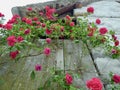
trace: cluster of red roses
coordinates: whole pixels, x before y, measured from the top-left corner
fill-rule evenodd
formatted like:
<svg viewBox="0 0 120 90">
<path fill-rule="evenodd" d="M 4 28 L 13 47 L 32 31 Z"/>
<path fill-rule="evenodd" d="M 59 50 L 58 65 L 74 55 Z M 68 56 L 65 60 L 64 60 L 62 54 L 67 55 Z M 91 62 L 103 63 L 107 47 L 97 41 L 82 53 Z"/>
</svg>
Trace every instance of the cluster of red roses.
<svg viewBox="0 0 120 90">
<path fill-rule="evenodd" d="M 86 81 L 86 85 L 89 90 L 102 90 L 103 89 L 103 85 L 100 79 L 98 78 L 93 78 L 91 79 Z M 67 73 L 65 77 L 66 82 L 69 86 L 70 85 L 73 83 L 73 79 L 71 75 Z"/>
<path fill-rule="evenodd" d="M 98 78 L 93 78 L 91 79 L 87 81 L 86 80 L 86 85 L 89 90 L 103 90 L 103 85 L 100 79 Z M 71 85 L 73 81 L 73 79 L 71 75 L 67 73 L 66 76 L 66 83 L 69 85 Z M 120 76 L 116 74 L 114 74 L 112 78 L 112 80 L 116 83 L 120 83 Z M 103 27 L 99 29 L 100 36 L 101 35 L 103 35 L 107 33 L 108 31 L 106 27 Z M 88 36 L 91 36 L 89 37 L 93 36 L 94 32 L 96 29 L 97 28 L 93 28 L 89 26 L 87 27 L 89 27 L 89 31 L 90 31 L 88 34 Z M 118 41 L 116 36 L 113 34 L 112 37 L 113 38 L 115 42 L 114 41 L 114 46 L 118 46 L 119 45 L 119 41 Z M 94 12 L 94 8 L 93 7 L 89 7 L 88 9 L 87 7 L 87 12 L 92 13 Z M 96 22 L 95 20 L 96 24 L 101 24 L 101 20 L 98 18 L 97 20 L 96 18 Z M 112 53 L 115 54 L 118 52 L 114 49 L 112 49 Z M 71 18 L 67 16 L 68 20 Z"/>
<path fill-rule="evenodd" d="M 92 79 L 86 81 L 86 87 L 90 90 L 103 90 L 103 85 L 100 79 L 95 77 L 94 78 L 90 78 Z M 114 83 L 116 84 L 120 84 L 120 75 L 114 74 L 111 78 Z M 73 79 L 71 75 L 67 73 L 65 77 L 66 81 L 67 84 L 70 85 L 73 83 Z"/>
<path fill-rule="evenodd" d="M 106 27 L 103 27 L 99 29 L 100 36 L 101 35 L 103 35 L 107 33 L 108 31 Z M 94 32 L 96 29 L 97 28 L 93 28 L 89 26 L 88 25 L 88 29 L 90 30 L 90 34 L 89 32 L 88 36 L 93 36 Z M 87 10 L 88 13 L 94 13 L 94 8 L 92 7 L 88 7 Z M 97 23 L 95 24 L 101 24 L 101 21 L 98 17 L 95 22 Z"/>
<path fill-rule="evenodd" d="M 52 20 L 56 19 L 54 18 L 53 15 L 56 10 L 53 8 L 48 7 L 50 6 L 46 6 L 45 9 L 46 11 L 45 16 L 46 14 L 47 19 Z M 38 15 L 43 16 L 44 15 L 44 13 L 42 11 L 38 13 L 40 14 Z M 33 9 L 30 7 L 27 8 L 28 11 L 32 11 Z M 39 19 L 37 18 L 32 19 L 36 21 Z"/>
<path fill-rule="evenodd" d="M 113 55 L 118 54 L 120 53 L 120 51 L 118 47 L 119 45 L 119 40 L 118 40 L 116 35 L 114 34 L 111 35 L 114 43 L 114 45 L 111 50 L 111 52 Z M 96 29 L 97 28 L 93 28 L 89 26 L 88 25 L 88 29 L 89 31 L 88 36 L 93 36 Z M 103 35 L 104 36 L 108 31 L 106 27 L 103 27 L 99 29 L 100 36 L 101 35 Z M 92 13 L 94 13 L 94 8 L 92 7 L 88 7 L 87 10 L 87 12 Z M 96 19 L 95 23 L 96 21 L 96 24 L 100 25 L 98 24 L 101 24 L 101 20 L 99 19 L 100 18 Z M 105 42 L 105 38 L 103 38 L 102 41 Z"/>
<path fill-rule="evenodd" d="M 21 19 L 19 15 L 13 15 L 13 16 L 5 25 L 1 24 L 0 23 L 0 28 L 5 30 L 7 36 L 6 40 L 9 47 L 15 47 L 16 45 L 20 45 L 23 44 L 26 39 L 28 39 L 27 35 L 28 36 L 31 37 L 30 40 L 34 37 L 33 36 L 32 34 L 41 32 L 43 31 L 42 35 L 43 34 L 45 34 L 47 36 L 51 35 L 52 33 L 60 31 L 59 35 L 60 34 L 61 34 L 60 37 L 64 38 L 65 35 L 69 34 L 71 39 L 75 38 L 75 36 L 74 35 L 79 34 L 75 32 L 78 31 L 79 27 L 76 28 L 74 32 L 74 26 L 76 26 L 74 22 L 72 22 L 72 18 L 68 15 L 66 15 L 65 19 L 65 23 L 61 25 L 57 23 L 50 25 L 51 24 L 47 25 L 46 24 L 45 22 L 41 22 L 38 17 L 28 18 L 24 17 Z M 102 84 L 100 80 L 101 79 L 96 78 L 92 78 L 92 79 L 87 81 L 86 84 L 87 88 L 91 90 L 102 90 L 103 85 Z M 112 34 L 112 38 L 114 42 L 114 46 L 111 50 L 112 54 L 118 54 L 119 52 L 118 48 L 117 48 L 119 45 L 119 41 L 115 35 L 116 34 Z M 53 14 L 55 11 L 55 9 L 51 8 L 48 6 L 45 7 L 46 11 L 45 16 L 46 14 L 46 16 L 48 20 L 54 20 Z M 95 34 L 97 29 L 96 27 L 92 27 L 92 25 L 88 25 L 87 28 L 87 37 L 93 37 Z M 99 35 L 102 36 L 102 42 L 105 42 L 106 39 L 105 36 L 108 32 L 107 28 L 105 27 L 101 27 L 98 31 Z M 71 85 L 73 81 L 73 79 L 71 75 L 67 73 L 65 76 L 65 80 L 68 85 Z M 17 48 L 13 51 L 10 51 L 10 57 L 13 59 L 15 59 L 20 52 Z M 45 47 L 47 48 L 44 48 L 43 53 L 47 56 L 49 56 L 51 52 L 51 49 L 49 47 Z M 120 76 L 118 75 L 114 75 L 113 78 L 112 78 L 115 83 L 120 83 Z M 36 64 L 35 66 L 35 70 L 37 71 L 41 71 L 42 67 L 40 64 Z M 94 13 L 94 8 L 92 7 L 88 7 L 87 10 L 88 13 Z M 46 43 L 49 44 L 51 43 L 51 38 L 49 37 L 47 38 L 46 39 Z M 95 20 L 96 24 L 101 24 L 101 20 L 99 18 Z M 26 9 L 29 11 L 32 12 L 32 8 L 30 7 Z M 39 15 L 41 16 L 45 15 L 44 14 L 43 12 L 40 12 Z M 0 17 L 4 17 L 4 14 L 0 13 Z M 69 31 L 67 33 L 63 32 L 65 31 Z M 17 24 L 19 25 L 21 26 L 17 26 Z M 32 29 L 34 28 L 35 30 Z M 20 21 L 20 25 L 19 23 Z M 57 29 L 56 27 L 57 25 Z M 19 28 L 16 28 L 17 27 Z M 73 31 L 73 34 L 72 33 Z"/>
<path fill-rule="evenodd" d="M 24 43 L 24 41 L 26 37 L 26 35 L 29 35 L 30 34 L 32 30 L 28 28 L 24 28 L 23 26 L 19 28 L 15 28 L 20 30 L 18 31 L 21 33 L 23 34 L 17 35 L 18 34 L 17 30 L 13 31 L 11 30 L 14 29 L 14 25 L 19 23 L 19 20 L 21 23 L 21 20 L 24 24 L 28 25 L 27 24 L 31 26 L 34 24 L 32 23 L 36 23 L 39 27 L 36 28 L 38 28 L 41 26 L 43 28 L 47 25 L 45 24 L 40 22 L 38 18 L 36 17 L 32 18 L 32 19 L 24 17 L 21 19 L 19 15 L 13 15 L 13 17 L 5 24 L 0 24 L 0 28 L 3 29 L 5 29 L 8 33 L 12 33 L 12 35 L 8 35 L 7 40 L 6 38 L 8 45 L 8 46 L 13 47 L 16 45 L 18 45 L 20 43 Z M 55 10 L 50 8 L 47 6 L 46 7 L 46 15 L 48 19 L 52 19 L 54 17 L 52 16 Z M 10 57 L 13 59 L 15 59 L 18 54 L 19 54 L 19 50 L 14 50 L 16 51 L 11 51 L 10 53 Z M 51 48 L 45 48 L 43 52 L 44 54 L 48 56 L 49 55 L 50 55 L 51 50 L 49 49 Z M 46 38 L 46 42 L 49 44 L 51 41 L 51 39 L 50 38 Z M 50 30 L 46 29 L 45 33 L 46 31 L 46 35 L 47 33 L 48 35 L 52 32 Z M 0 17 L 4 17 L 4 14 L 0 13 Z M 27 8 L 27 10 L 32 11 L 32 8 Z"/>
</svg>

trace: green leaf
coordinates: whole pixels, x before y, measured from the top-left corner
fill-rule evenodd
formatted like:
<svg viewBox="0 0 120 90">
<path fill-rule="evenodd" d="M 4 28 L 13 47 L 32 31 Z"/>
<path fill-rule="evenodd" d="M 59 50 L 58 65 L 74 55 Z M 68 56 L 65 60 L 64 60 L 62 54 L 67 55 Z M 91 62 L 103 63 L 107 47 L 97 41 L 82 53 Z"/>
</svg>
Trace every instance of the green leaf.
<svg viewBox="0 0 120 90">
<path fill-rule="evenodd" d="M 115 32 L 111 30 L 109 32 L 112 36 L 113 34 L 114 36 Z"/>
<path fill-rule="evenodd" d="M 70 85 L 70 90 L 77 90 L 75 87 L 71 86 Z"/>
<path fill-rule="evenodd" d="M 2 79 L 0 79 L 0 86 L 4 84 L 6 82 Z"/>
<path fill-rule="evenodd" d="M 46 86 L 46 87 L 50 87 L 51 85 L 51 80 L 48 80 Z"/>
<path fill-rule="evenodd" d="M 75 40 L 75 43 L 79 43 L 79 40 Z"/>
<path fill-rule="evenodd" d="M 45 90 L 43 89 L 45 88 L 42 87 L 38 88 L 38 90 Z"/>
<path fill-rule="evenodd" d="M 35 78 L 35 72 L 33 70 L 30 75 L 31 79 L 34 80 Z"/>
<path fill-rule="evenodd" d="M 59 15 L 57 14 L 53 14 L 54 17 L 57 17 Z"/>
</svg>

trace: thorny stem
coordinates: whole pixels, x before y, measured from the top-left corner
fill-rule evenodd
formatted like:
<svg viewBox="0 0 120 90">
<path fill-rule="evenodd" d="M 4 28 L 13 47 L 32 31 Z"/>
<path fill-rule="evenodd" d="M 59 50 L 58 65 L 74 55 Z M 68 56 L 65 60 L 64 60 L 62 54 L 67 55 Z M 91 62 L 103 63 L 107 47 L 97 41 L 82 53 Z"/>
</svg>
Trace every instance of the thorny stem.
<svg viewBox="0 0 120 90">
<path fill-rule="evenodd" d="M 43 53 L 41 52 L 37 54 L 30 54 L 20 57 L 23 58 L 30 57 L 37 56 Z"/>
</svg>

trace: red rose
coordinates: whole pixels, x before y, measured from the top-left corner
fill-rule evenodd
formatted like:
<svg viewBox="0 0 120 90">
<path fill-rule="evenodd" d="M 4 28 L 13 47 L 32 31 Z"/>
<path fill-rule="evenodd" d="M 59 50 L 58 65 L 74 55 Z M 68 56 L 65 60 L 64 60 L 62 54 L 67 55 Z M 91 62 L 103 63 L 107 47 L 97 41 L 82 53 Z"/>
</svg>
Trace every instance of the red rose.
<svg viewBox="0 0 120 90">
<path fill-rule="evenodd" d="M 115 40 L 117 40 L 117 36 L 113 35 L 112 34 L 112 38 Z"/>
<path fill-rule="evenodd" d="M 114 74 L 112 78 L 112 80 L 116 83 L 120 83 L 120 75 Z"/>
<path fill-rule="evenodd" d="M 89 32 L 88 35 L 88 36 L 92 37 L 90 36 L 93 36 L 93 32 Z"/>
<path fill-rule="evenodd" d="M 42 70 L 42 66 L 40 64 L 36 64 L 35 67 L 36 72 L 37 71 L 41 71 Z"/>
<path fill-rule="evenodd" d="M 17 23 L 16 19 L 13 18 L 11 19 L 6 23 L 8 24 L 12 24 Z"/>
<path fill-rule="evenodd" d="M 27 9 L 28 11 L 32 11 L 32 7 L 28 7 Z"/>
<path fill-rule="evenodd" d="M 48 44 L 51 43 L 51 39 L 50 38 L 46 38 L 46 41 Z"/>
<path fill-rule="evenodd" d="M 10 30 L 12 29 L 13 25 L 11 24 L 5 24 L 4 27 L 5 29 Z"/>
<path fill-rule="evenodd" d="M 14 14 L 12 18 L 16 19 L 21 17 L 17 14 Z"/>
<path fill-rule="evenodd" d="M 71 17 L 68 15 L 66 15 L 66 19 L 69 20 L 71 20 Z"/>
<path fill-rule="evenodd" d="M 27 18 L 25 17 L 23 17 L 22 20 L 24 22 L 26 22 Z"/>
<path fill-rule="evenodd" d="M 73 80 L 72 76 L 71 75 L 67 73 L 65 77 L 66 82 L 68 85 L 72 84 Z"/>
<path fill-rule="evenodd" d="M 39 18 L 35 17 L 34 16 L 33 21 L 38 21 L 38 19 Z"/>
<path fill-rule="evenodd" d="M 40 16 L 43 16 L 44 13 L 41 11 L 39 13 Z"/>
<path fill-rule="evenodd" d="M 101 24 L 101 20 L 99 18 L 97 19 L 96 20 L 96 24 Z"/>
<path fill-rule="evenodd" d="M 102 84 L 101 80 L 97 78 L 93 78 L 89 80 L 86 82 L 86 84 L 87 88 L 91 90 L 102 90 L 103 85 Z"/>
<path fill-rule="evenodd" d="M 22 42 L 24 40 L 22 36 L 18 36 L 17 38 L 17 42 Z"/>
<path fill-rule="evenodd" d="M 74 32 L 72 31 L 74 30 L 70 30 L 70 33 Z"/>
<path fill-rule="evenodd" d="M 46 31 L 45 31 L 47 35 L 50 35 L 52 32 L 52 30 L 46 29 Z"/>
<path fill-rule="evenodd" d="M 9 42 L 7 42 L 9 46 L 14 46 L 15 44 L 15 42 L 7 41 Z"/>
<path fill-rule="evenodd" d="M 113 49 L 111 50 L 112 54 L 116 54 L 117 52 L 117 50 L 115 49 Z"/>
<path fill-rule="evenodd" d="M 88 7 L 87 10 L 88 13 L 94 13 L 94 8 L 92 7 Z"/>
<path fill-rule="evenodd" d="M 56 10 L 53 8 L 51 8 L 48 6 L 45 7 L 46 11 L 46 17 L 49 19 L 53 19 L 53 17 L 54 19 L 53 14 Z"/>
<path fill-rule="evenodd" d="M 50 48 L 49 48 L 45 48 L 44 50 L 44 54 L 48 56 L 49 54 L 50 56 L 51 50 Z"/>
<path fill-rule="evenodd" d="M 107 28 L 103 27 L 99 29 L 99 33 L 102 35 L 106 34 L 108 32 Z"/>
<path fill-rule="evenodd" d="M 20 19 L 20 16 L 16 14 L 14 14 L 11 19 L 6 23 L 9 24 L 13 24 L 16 23 L 14 24 L 18 23 L 17 20 L 18 19 Z"/>
<path fill-rule="evenodd" d="M 32 20 L 30 19 L 26 19 L 26 21 L 25 22 L 30 25 L 32 25 Z"/>
<path fill-rule="evenodd" d="M 37 21 L 36 24 L 39 25 L 42 23 L 39 21 Z"/>
<path fill-rule="evenodd" d="M 42 22 L 42 27 L 45 27 L 47 25 L 43 23 Z"/>
<path fill-rule="evenodd" d="M 4 17 L 4 13 L 3 15 L 0 11 L 0 17 Z"/>
<path fill-rule="evenodd" d="M 74 22 L 70 22 L 70 26 L 72 27 L 76 24 Z"/>
<path fill-rule="evenodd" d="M 118 46 L 119 45 L 119 41 L 117 39 L 114 43 L 115 46 Z"/>
<path fill-rule="evenodd" d="M 14 45 L 16 42 L 17 41 L 15 36 L 10 36 L 7 38 L 7 42 L 9 46 L 14 46 Z"/>
<path fill-rule="evenodd" d="M 18 50 L 15 51 L 11 52 L 10 53 L 10 57 L 13 59 L 15 59 L 17 55 L 18 54 L 19 54 Z"/>
<path fill-rule="evenodd" d="M 26 29 L 24 32 L 24 34 L 28 34 L 32 31 L 30 29 Z"/>
</svg>

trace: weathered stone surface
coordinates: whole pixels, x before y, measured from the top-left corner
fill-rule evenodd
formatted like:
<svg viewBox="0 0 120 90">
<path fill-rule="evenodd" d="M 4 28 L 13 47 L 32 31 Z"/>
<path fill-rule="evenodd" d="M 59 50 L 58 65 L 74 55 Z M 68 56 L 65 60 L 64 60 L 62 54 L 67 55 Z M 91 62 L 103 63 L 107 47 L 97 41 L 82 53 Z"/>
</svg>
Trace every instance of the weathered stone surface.
<svg viewBox="0 0 120 90">
<path fill-rule="evenodd" d="M 80 75 L 81 77 L 82 78 L 78 78 L 74 80 L 75 82 L 73 84 L 78 87 L 82 87 L 86 88 L 85 87 L 86 80 L 88 80 L 94 77 L 99 77 L 97 72 L 93 64 L 93 62 L 86 47 L 86 45 L 84 45 L 80 40 L 80 43 L 76 43 L 72 41 L 65 40 L 64 43 L 64 53 L 65 67 L 65 71 L 68 72 L 75 72 L 75 73 Z"/>
<path fill-rule="evenodd" d="M 119 69 L 120 71 L 120 59 L 113 59 L 106 55 L 104 51 L 105 50 L 101 48 L 103 47 L 97 47 L 99 48 L 94 48 L 93 47 L 92 52 L 94 59 L 94 60 L 98 67 L 100 71 L 104 78 L 109 79 L 109 73 L 111 72 L 120 74 Z"/>
<path fill-rule="evenodd" d="M 50 69 L 53 68 L 55 69 L 57 73 L 60 71 L 61 71 L 64 73 L 70 73 L 73 75 L 75 74 L 79 76 L 80 74 L 80 77 L 74 77 L 73 84 L 73 86 L 78 87 L 84 87 L 85 89 L 85 81 L 93 77 L 98 77 L 98 75 L 95 68 L 93 64 L 93 62 L 86 47 L 82 42 L 78 43 L 73 42 L 75 41 L 67 40 L 63 40 L 65 41 L 59 40 L 52 40 L 51 47 L 52 52 L 50 56 L 48 57 L 42 54 L 41 54 L 37 56 L 27 57 L 23 60 L 19 60 L 19 61 L 15 63 L 11 61 L 12 64 L 9 65 L 8 64 L 4 64 L 1 68 L 2 69 L 0 72 L 0 79 L 2 79 L 6 82 L 1 86 L 0 90 L 38 90 L 36 89 L 40 86 L 43 86 L 47 79 L 51 76 Z M 36 77 L 35 80 L 31 80 L 30 75 L 30 74 L 34 68 L 34 66 L 37 64 L 41 64 L 42 66 L 42 71 L 38 72 L 34 72 L 36 73 Z M 48 90 L 62 90 L 64 89 L 53 84 L 49 89 L 45 89 Z M 42 44 L 45 48 L 46 43 L 45 45 L 43 38 L 42 41 L 40 38 L 38 45 L 42 46 Z M 33 50 L 31 50 L 30 54 L 35 55 L 39 52 L 33 49 Z M 6 67 L 6 69 L 3 68 Z M 8 68 L 7 65 L 9 66 Z"/>
<path fill-rule="evenodd" d="M 105 1 L 101 1 L 90 4 L 86 7 L 84 7 L 80 9 L 75 9 L 74 11 L 74 15 L 78 15 L 78 17 L 79 18 L 83 18 L 83 16 L 79 16 L 80 15 L 82 15 L 82 13 L 85 13 L 88 6 L 93 6 L 95 8 L 95 12 L 89 16 L 87 18 L 89 22 L 96 22 L 94 21 L 98 18 L 100 18 L 101 22 L 101 24 L 96 26 L 98 26 L 98 28 L 102 27 L 106 27 L 109 29 L 107 30 L 112 30 L 116 32 L 114 33 L 118 36 L 118 40 L 120 40 L 119 36 L 120 34 L 120 23 L 119 25 L 120 19 L 120 3 L 116 2 L 118 0 L 103 0 Z M 105 82 L 103 83 L 109 83 L 110 77 L 109 78 L 109 73 L 112 72 L 116 74 L 119 74 L 120 76 L 120 59 L 113 59 L 106 55 L 103 47 L 101 46 L 97 48 L 91 48 L 92 55 L 94 60 L 93 60 L 94 62 L 97 66 L 101 75 L 100 74 L 101 79 Z M 107 87 L 106 90 L 109 90 Z M 110 87 L 109 84 L 108 87 Z"/>
<path fill-rule="evenodd" d="M 105 27 L 109 30 L 108 31 L 112 30 L 116 32 L 115 33 L 116 35 L 120 35 L 120 25 L 119 21 L 120 23 L 120 18 L 111 18 L 101 17 L 97 16 L 99 17 L 88 17 L 87 18 L 89 22 L 94 22 L 95 24 L 96 19 L 99 18 L 101 20 L 101 24 L 97 25 L 99 29 L 101 27 Z M 84 19 L 82 18 L 84 17 L 80 16 L 77 18 L 81 18 Z"/>
<path fill-rule="evenodd" d="M 92 17 L 113 17 L 118 18 L 116 17 L 120 18 L 120 3 L 113 1 L 97 1 L 99 2 L 95 2 L 91 4 L 90 4 L 86 7 L 81 8 L 83 9 L 75 9 L 74 11 L 74 15 L 78 15 L 82 13 L 86 12 L 87 7 L 92 6 L 93 6 L 95 10 L 94 14 L 89 15 Z"/>
<path fill-rule="evenodd" d="M 109 77 L 109 73 L 112 72 L 116 74 L 120 74 L 119 70 L 120 72 L 120 61 L 117 59 L 112 59 L 108 57 L 103 57 L 105 58 L 100 57 L 102 58 L 96 58 L 95 61 L 96 62 L 99 69 L 102 75 L 102 77 L 103 77 L 107 79 L 111 78 Z M 106 77 L 107 77 L 108 78 L 106 78 Z"/>
</svg>

